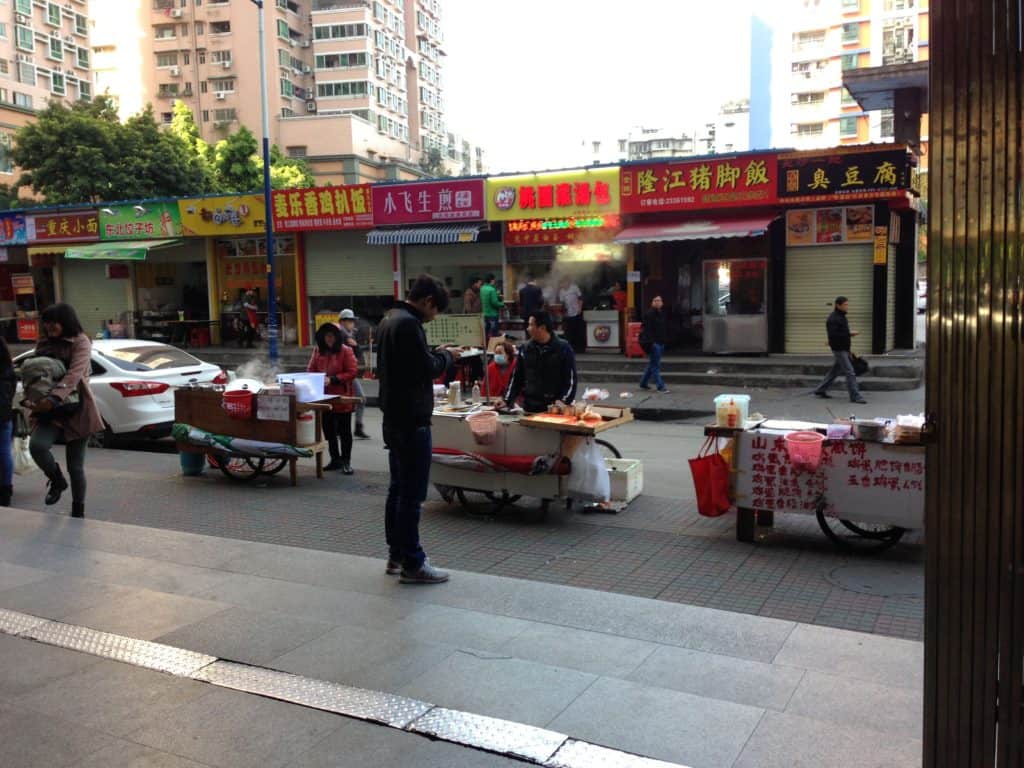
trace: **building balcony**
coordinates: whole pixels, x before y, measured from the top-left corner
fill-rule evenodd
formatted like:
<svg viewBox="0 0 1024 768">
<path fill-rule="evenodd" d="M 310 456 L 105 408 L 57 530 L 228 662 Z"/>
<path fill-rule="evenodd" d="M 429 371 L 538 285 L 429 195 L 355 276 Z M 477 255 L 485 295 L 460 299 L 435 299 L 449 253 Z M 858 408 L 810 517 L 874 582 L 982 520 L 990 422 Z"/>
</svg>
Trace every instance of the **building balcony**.
<svg viewBox="0 0 1024 768">
<path fill-rule="evenodd" d="M 312 12 L 316 12 L 361 9 L 371 7 L 370 0 L 314 0 L 312 6 Z"/>
</svg>

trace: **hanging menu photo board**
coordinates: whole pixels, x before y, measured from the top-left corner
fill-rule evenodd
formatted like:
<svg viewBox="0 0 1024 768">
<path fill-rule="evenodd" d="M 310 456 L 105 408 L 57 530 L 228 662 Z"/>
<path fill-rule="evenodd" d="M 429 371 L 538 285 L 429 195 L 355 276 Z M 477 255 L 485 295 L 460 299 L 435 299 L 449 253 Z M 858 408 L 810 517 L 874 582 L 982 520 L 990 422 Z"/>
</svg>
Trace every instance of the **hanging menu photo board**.
<svg viewBox="0 0 1024 768">
<path fill-rule="evenodd" d="M 832 244 L 871 243 L 874 235 L 874 209 L 871 204 L 854 206 L 791 210 L 786 213 L 786 236 L 787 246 L 810 246 Z"/>
</svg>

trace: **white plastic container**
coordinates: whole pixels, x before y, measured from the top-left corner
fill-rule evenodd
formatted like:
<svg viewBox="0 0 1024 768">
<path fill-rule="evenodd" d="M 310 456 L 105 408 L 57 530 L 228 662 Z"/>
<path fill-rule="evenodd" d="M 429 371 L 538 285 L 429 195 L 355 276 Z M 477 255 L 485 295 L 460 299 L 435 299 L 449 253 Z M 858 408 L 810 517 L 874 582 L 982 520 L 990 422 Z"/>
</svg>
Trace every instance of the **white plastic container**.
<svg viewBox="0 0 1024 768">
<path fill-rule="evenodd" d="M 610 499 L 614 501 L 630 502 L 642 493 L 643 487 L 643 465 L 641 460 L 635 459 L 605 459 L 608 468 L 610 484 Z"/>
<path fill-rule="evenodd" d="M 278 374 L 277 379 L 279 384 L 291 383 L 295 386 L 296 397 L 299 402 L 308 402 L 323 399 L 325 395 L 325 374 L 320 372 L 303 372 L 299 373 Z"/>
<path fill-rule="evenodd" d="M 748 419 L 750 400 L 750 396 L 743 394 L 723 394 L 714 398 L 715 411 L 716 415 L 716 426 L 725 427 L 730 426 L 725 416 L 728 414 L 730 402 L 734 402 L 739 411 L 737 422 L 734 426 L 743 429 Z"/>
<path fill-rule="evenodd" d="M 313 412 L 299 413 L 296 418 L 296 437 L 297 445 L 302 446 L 312 445 L 315 441 L 315 417 Z"/>
</svg>

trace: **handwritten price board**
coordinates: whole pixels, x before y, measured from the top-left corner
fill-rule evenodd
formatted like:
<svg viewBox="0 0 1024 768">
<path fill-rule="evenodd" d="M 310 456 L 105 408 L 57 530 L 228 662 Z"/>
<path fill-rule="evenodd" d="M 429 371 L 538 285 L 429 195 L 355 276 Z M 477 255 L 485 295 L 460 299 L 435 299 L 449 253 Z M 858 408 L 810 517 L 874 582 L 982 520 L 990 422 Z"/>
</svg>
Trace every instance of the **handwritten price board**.
<svg viewBox="0 0 1024 768">
<path fill-rule="evenodd" d="M 735 494 L 736 506 L 761 511 L 814 514 L 817 500 L 823 493 L 827 500 L 826 514 L 864 523 L 889 524 L 907 528 L 923 528 L 924 509 L 925 449 L 920 446 L 904 446 L 858 441 L 828 441 L 824 444 L 821 464 L 816 472 L 798 471 L 790 463 L 783 434 L 744 432 L 737 439 L 737 468 Z"/>
<path fill-rule="evenodd" d="M 432 346 L 449 345 L 483 347 L 484 341 L 484 333 L 482 316 L 478 314 L 464 315 L 445 314 L 438 316 L 431 322 L 424 326 L 428 344 Z"/>
</svg>

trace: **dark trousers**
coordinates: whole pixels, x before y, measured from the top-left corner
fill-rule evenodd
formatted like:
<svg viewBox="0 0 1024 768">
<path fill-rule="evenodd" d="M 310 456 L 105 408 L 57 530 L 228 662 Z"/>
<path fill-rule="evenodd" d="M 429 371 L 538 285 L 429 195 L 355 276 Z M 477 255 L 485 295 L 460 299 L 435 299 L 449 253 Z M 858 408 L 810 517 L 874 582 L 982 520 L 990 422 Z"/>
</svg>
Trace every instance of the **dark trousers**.
<svg viewBox="0 0 1024 768">
<path fill-rule="evenodd" d="M 243 321 L 242 328 L 242 333 L 240 341 L 240 346 L 245 346 L 251 348 L 254 346 L 254 342 L 258 339 L 258 332 L 256 326 L 251 325 L 247 322 Z"/>
<path fill-rule="evenodd" d="M 492 338 L 500 335 L 500 317 L 491 317 L 485 316 L 485 328 L 487 339 Z"/>
<path fill-rule="evenodd" d="M 861 398 L 856 375 L 853 367 L 849 351 L 837 351 L 833 350 L 834 364 L 825 378 L 816 389 L 815 393 L 825 393 L 839 375 L 845 375 L 848 392 L 851 401 Z"/>
<path fill-rule="evenodd" d="M 563 327 L 566 340 L 577 354 L 585 351 L 586 345 L 586 328 L 584 319 L 582 313 L 575 316 L 565 316 L 563 319 Z"/>
<path fill-rule="evenodd" d="M 332 461 L 340 460 L 343 464 L 349 464 L 351 460 L 353 442 L 352 421 L 352 412 L 336 412 L 332 411 L 323 417 L 323 428 L 328 447 L 329 454 Z"/>
<path fill-rule="evenodd" d="M 429 480 L 432 451 L 432 439 L 430 427 L 423 427 L 412 430 L 384 430 L 384 439 L 389 452 L 390 481 L 385 511 L 386 539 L 391 560 L 402 564 L 403 568 L 410 571 L 417 570 L 423 563 L 426 556 L 420 544 L 418 528 L 422 503 L 426 497 Z"/>
<path fill-rule="evenodd" d="M 29 449 L 34 461 L 48 479 L 54 478 L 60 470 L 52 454 L 52 447 L 62 431 L 59 427 L 51 423 L 38 422 L 33 430 L 30 440 Z M 88 438 L 83 438 L 66 442 L 65 454 L 73 502 L 84 503 L 87 487 L 84 467 Z"/>
</svg>

